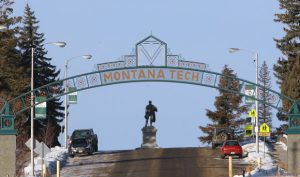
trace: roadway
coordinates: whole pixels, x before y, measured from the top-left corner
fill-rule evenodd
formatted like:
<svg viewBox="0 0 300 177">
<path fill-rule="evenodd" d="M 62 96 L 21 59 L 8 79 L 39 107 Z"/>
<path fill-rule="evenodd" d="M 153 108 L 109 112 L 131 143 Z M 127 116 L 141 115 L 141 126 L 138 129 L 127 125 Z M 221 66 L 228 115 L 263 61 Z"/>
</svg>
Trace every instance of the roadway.
<svg viewBox="0 0 300 177">
<path fill-rule="evenodd" d="M 156 149 L 140 149 L 134 150 L 97 152 L 90 156 L 82 156 L 73 158 L 69 158 L 67 164 L 62 168 L 61 177 L 70 177 L 68 176 L 77 177 L 118 177 L 208 177 L 206 176 L 215 177 L 228 177 L 228 158 L 220 160 L 218 150 L 213 150 L 210 148 L 158 148 Z M 242 159 L 233 158 L 233 175 L 242 175 L 243 169 L 247 166 Z"/>
</svg>

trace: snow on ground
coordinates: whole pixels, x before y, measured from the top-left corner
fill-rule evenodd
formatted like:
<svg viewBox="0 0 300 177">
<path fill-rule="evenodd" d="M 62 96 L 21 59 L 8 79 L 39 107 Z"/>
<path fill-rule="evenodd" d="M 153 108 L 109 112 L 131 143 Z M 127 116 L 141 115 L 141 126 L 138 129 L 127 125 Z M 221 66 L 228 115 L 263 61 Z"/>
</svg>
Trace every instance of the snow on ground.
<svg viewBox="0 0 300 177">
<path fill-rule="evenodd" d="M 291 177 L 293 176 L 287 174 L 287 172 L 282 169 L 278 169 L 275 163 L 275 162 L 268 153 L 270 150 L 267 145 L 263 141 L 259 141 L 259 153 L 256 153 L 256 143 L 252 141 L 247 141 L 249 142 L 244 142 L 242 146 L 244 151 L 244 152 L 249 155 L 243 160 L 248 163 L 255 164 L 255 168 L 254 170 L 250 172 L 251 176 L 252 177 L 267 177 L 276 176 L 280 173 L 281 176 L 287 177 Z M 283 143 L 282 142 L 278 142 L 276 143 L 281 144 L 283 149 L 287 150 L 287 146 Z M 261 168 L 257 167 L 259 157 L 260 158 L 261 164 Z M 243 177 L 240 175 L 236 175 L 233 177 Z M 246 173 L 246 177 L 250 176 L 249 173 Z M 264 151 L 264 147 L 265 149 L 265 154 Z"/>
<path fill-rule="evenodd" d="M 283 150 L 287 151 L 287 145 L 285 143 L 281 142 L 276 142 L 276 144 L 280 144 L 282 146 Z"/>
<path fill-rule="evenodd" d="M 54 174 L 56 170 L 56 161 L 59 160 L 60 162 L 61 168 L 66 163 L 68 156 L 67 149 L 65 148 L 56 146 L 55 148 L 51 148 L 51 152 L 45 155 L 45 161 L 48 171 L 50 174 Z M 42 172 L 42 168 L 41 161 L 43 159 L 39 156 L 34 158 L 34 164 L 35 177 L 40 177 Z M 24 168 L 24 176 L 27 177 L 32 177 L 31 174 L 32 168 L 30 163 L 28 166 Z"/>
</svg>

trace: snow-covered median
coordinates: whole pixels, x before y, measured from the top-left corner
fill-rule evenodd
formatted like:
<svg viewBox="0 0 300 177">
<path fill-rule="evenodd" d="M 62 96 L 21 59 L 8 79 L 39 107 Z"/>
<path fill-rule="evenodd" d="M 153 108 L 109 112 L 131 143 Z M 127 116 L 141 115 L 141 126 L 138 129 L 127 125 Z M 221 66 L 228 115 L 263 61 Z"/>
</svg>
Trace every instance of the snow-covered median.
<svg viewBox="0 0 300 177">
<path fill-rule="evenodd" d="M 45 155 L 44 159 L 47 167 L 48 173 L 53 174 L 55 174 L 56 170 L 56 161 L 58 160 L 60 161 L 60 165 L 62 166 L 66 163 L 68 156 L 67 149 L 65 148 L 56 146 L 55 148 L 51 148 L 51 152 Z M 34 164 L 35 177 L 37 177 L 41 176 L 42 170 L 41 160 L 42 160 L 40 156 L 34 158 Z M 24 168 L 24 176 L 27 177 L 32 177 L 31 174 L 32 168 L 30 163 L 28 166 Z"/>
</svg>

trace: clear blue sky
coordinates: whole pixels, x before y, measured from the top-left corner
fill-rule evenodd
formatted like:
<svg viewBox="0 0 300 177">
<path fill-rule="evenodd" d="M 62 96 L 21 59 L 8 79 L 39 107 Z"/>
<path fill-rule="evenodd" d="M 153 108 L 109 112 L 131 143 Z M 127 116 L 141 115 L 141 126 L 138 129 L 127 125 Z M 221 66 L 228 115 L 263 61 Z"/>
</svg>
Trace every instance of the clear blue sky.
<svg viewBox="0 0 300 177">
<path fill-rule="evenodd" d="M 67 42 L 67 47 L 62 49 L 47 44 L 48 56 L 53 58 L 52 63 L 62 70 L 61 78 L 63 78 L 65 60 L 75 56 L 86 54 L 92 54 L 93 58 L 90 62 L 79 58 L 70 62 L 69 76 L 94 71 L 96 64 L 118 60 L 122 55 L 130 54 L 136 43 L 151 34 L 167 43 L 173 54 L 180 54 L 187 60 L 207 63 L 211 71 L 220 72 L 226 63 L 237 73 L 238 77 L 255 82 L 255 66 L 253 62 L 254 56 L 246 52 L 228 53 L 228 48 L 235 47 L 251 50 L 259 54 L 260 64 L 265 59 L 270 69 L 281 54 L 272 38 L 279 38 L 283 35 L 282 24 L 274 22 L 274 14 L 280 12 L 277 0 L 230 0 L 208 1 L 190 0 L 186 1 L 172 0 L 154 0 L 150 1 L 132 0 L 120 1 L 112 0 L 108 1 L 98 0 L 81 1 L 67 0 L 27 0 L 39 21 L 39 32 L 44 32 L 47 43 L 59 40 Z M 197 138 L 203 133 L 198 129 L 198 125 L 205 125 L 209 122 L 207 118 L 205 109 L 214 109 L 214 101 L 219 91 L 210 88 L 180 84 L 168 83 L 149 83 L 143 82 L 100 87 L 78 93 L 78 104 L 70 106 L 69 125 L 69 134 L 76 128 L 94 128 L 100 140 L 100 150 L 129 149 L 140 147 L 142 140 L 141 128 L 144 124 L 144 108 L 150 99 L 158 108 L 156 127 L 158 128 L 157 137 L 157 144 L 162 147 L 193 147 L 202 145 Z M 14 5 L 15 15 L 23 15 L 26 0 L 17 0 Z M 274 84 L 273 89 L 278 90 L 278 86 Z M 272 74 L 272 82 L 275 83 L 275 79 Z"/>
</svg>

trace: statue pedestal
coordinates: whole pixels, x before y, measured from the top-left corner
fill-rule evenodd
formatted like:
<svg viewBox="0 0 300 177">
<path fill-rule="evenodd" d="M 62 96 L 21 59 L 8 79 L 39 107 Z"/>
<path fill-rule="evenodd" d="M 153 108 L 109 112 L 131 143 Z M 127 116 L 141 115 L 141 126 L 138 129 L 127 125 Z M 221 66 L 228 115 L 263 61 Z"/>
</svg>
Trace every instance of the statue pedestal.
<svg viewBox="0 0 300 177">
<path fill-rule="evenodd" d="M 157 129 L 153 126 L 147 126 L 142 128 L 143 136 L 143 145 L 142 143 L 141 148 L 158 148 L 158 145 L 156 143 L 156 135 Z"/>
</svg>

